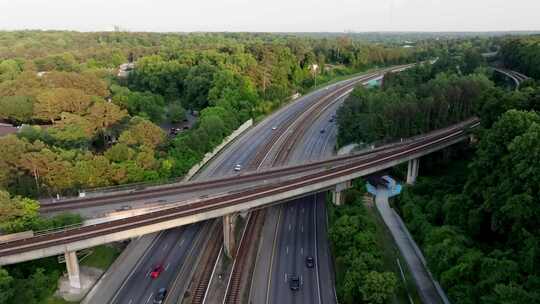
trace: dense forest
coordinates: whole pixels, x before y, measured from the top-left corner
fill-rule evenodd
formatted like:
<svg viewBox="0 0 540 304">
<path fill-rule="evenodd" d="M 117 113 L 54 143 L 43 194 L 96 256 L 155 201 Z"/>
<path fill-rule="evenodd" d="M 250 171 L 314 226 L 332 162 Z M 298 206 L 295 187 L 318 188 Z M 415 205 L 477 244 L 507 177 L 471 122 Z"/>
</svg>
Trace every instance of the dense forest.
<svg viewBox="0 0 540 304">
<path fill-rule="evenodd" d="M 238 126 L 250 118 L 260 119 L 290 100 L 293 94 L 307 92 L 317 84 L 372 68 L 422 60 L 430 56 L 430 48 L 408 49 L 395 44 L 367 43 L 344 36 L 328 37 L 301 37 L 293 35 L 253 34 L 174 34 L 113 32 L 107 33 L 88 33 L 43 31 L 22 31 L 18 32 L 0 32 L 0 122 L 21 126 L 16 134 L 0 137 L 0 202 L 0 231 L 5 232 L 47 229 L 80 222 L 81 218 L 74 215 L 63 215 L 50 219 L 39 217 L 39 204 L 33 199 L 72 195 L 85 189 L 141 182 L 159 182 L 181 177 Z M 63 267 L 52 258 L 0 268 L 0 303 L 40 303 L 54 291 Z M 119 77 L 119 66 L 133 61 L 135 67 L 124 77 Z M 169 132 L 171 124 L 182 125 L 186 120 L 190 122 L 178 132 Z M 16 290 L 33 290 L 27 293 L 17 293 Z"/>
<path fill-rule="evenodd" d="M 540 79 L 540 37 L 536 36 L 523 38 L 523 37 L 511 39 L 503 41 L 500 51 L 501 59 L 505 66 L 521 72 L 528 76 L 536 79 Z"/>
<path fill-rule="evenodd" d="M 540 303 L 540 273 L 539 234 L 537 216 L 540 212 L 539 202 L 540 142 L 540 84 L 535 80 L 525 83 L 518 91 L 496 86 L 491 80 L 491 74 L 481 59 L 465 48 L 461 54 L 454 52 L 447 58 L 442 57 L 432 66 L 421 66 L 386 78 L 382 87 L 374 89 L 357 89 L 347 101 L 338 116 L 340 144 L 395 140 L 445 126 L 475 114 L 482 119 L 482 127 L 475 135 L 475 143 L 459 146 L 423 159 L 418 184 L 405 188 L 404 193 L 394 203 L 425 254 L 430 270 L 440 282 L 453 303 Z M 521 40 L 508 40 L 502 47 L 500 59 L 512 65 L 533 76 L 538 65 L 532 65 L 539 52 L 534 50 L 534 37 Z M 352 127 L 358 132 L 349 132 Z M 404 173 L 396 170 L 397 176 Z"/>
<path fill-rule="evenodd" d="M 354 183 L 353 189 L 347 190 L 345 205 L 341 206 L 328 205 L 329 232 L 328 232 L 333 254 L 336 271 L 336 292 L 340 303 L 351 304 L 367 303 L 378 304 L 386 303 L 393 299 L 399 287 L 398 276 L 390 270 L 384 256 L 384 248 L 379 235 L 385 228 L 377 225 L 364 201 L 365 191 L 365 185 L 361 179 Z"/>
</svg>

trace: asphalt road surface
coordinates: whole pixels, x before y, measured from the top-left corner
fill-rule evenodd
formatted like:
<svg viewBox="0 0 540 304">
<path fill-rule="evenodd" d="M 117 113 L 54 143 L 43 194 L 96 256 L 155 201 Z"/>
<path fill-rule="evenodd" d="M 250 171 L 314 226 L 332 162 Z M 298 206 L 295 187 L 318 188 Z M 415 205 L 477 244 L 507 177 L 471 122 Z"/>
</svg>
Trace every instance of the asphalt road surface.
<svg viewBox="0 0 540 304">
<path fill-rule="evenodd" d="M 191 250 L 204 225 L 210 225 L 206 222 L 167 231 L 161 233 L 133 272 L 131 277 L 116 294 L 114 303 L 151 303 L 158 289 L 162 287 L 168 287 L 184 264 L 188 253 L 197 255 L 201 253 Z M 328 92 L 328 88 L 338 88 L 349 82 L 345 81 L 319 90 L 303 97 L 281 109 L 248 131 L 229 146 L 208 165 L 195 179 L 203 179 L 238 174 L 233 169 L 236 164 L 246 166 L 255 156 L 257 147 L 261 146 L 271 136 L 273 127 L 281 125 L 290 117 L 297 116 L 305 110 L 307 106 L 315 102 Z M 335 126 L 329 126 L 328 116 L 322 115 L 315 125 L 317 138 L 306 147 L 318 153 L 307 153 L 311 155 L 331 151 L 334 146 L 321 144 L 321 137 L 329 141 L 335 140 Z M 168 269 L 156 281 L 146 276 L 151 268 L 159 263 Z M 328 132 L 320 133 L 320 128 L 324 125 L 328 128 Z M 182 279 L 186 281 L 191 280 L 190 276 Z M 185 267 L 192 267 L 192 265 L 185 265 Z M 306 229 L 309 226 L 306 221 Z"/>
<path fill-rule="evenodd" d="M 333 273 L 333 266 L 330 256 L 326 227 L 327 223 L 326 219 L 325 194 L 320 193 L 298 199 L 269 210 L 263 231 L 250 293 L 250 303 L 336 303 Z M 321 115 L 306 133 L 293 153 L 289 163 L 321 159 L 333 155 L 337 132 L 337 127 L 333 116 L 344 99 L 341 99 Z M 301 283 L 300 290 L 294 291 L 290 290 L 289 280 L 291 275 L 299 276 Z M 308 256 L 313 257 L 315 264 L 313 268 L 308 268 L 305 261 Z"/>
</svg>

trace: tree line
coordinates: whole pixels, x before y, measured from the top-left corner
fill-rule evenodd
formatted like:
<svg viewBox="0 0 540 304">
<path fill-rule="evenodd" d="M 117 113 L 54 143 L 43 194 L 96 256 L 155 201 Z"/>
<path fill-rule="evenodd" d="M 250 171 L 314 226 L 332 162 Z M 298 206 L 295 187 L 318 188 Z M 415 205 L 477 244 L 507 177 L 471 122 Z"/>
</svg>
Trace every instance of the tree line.
<svg viewBox="0 0 540 304">
<path fill-rule="evenodd" d="M 382 88 L 369 90 L 359 89 L 347 101 L 338 116 L 340 144 L 355 142 L 371 142 L 384 139 L 393 140 L 425 132 L 473 115 L 479 116 L 482 120 L 481 129 L 475 133 L 475 144 L 458 146 L 424 158 L 420 176 L 415 186 L 405 188 L 403 193 L 393 204 L 402 216 L 424 253 L 431 271 L 439 281 L 453 303 L 540 303 L 540 257 L 539 253 L 540 236 L 536 219 L 539 212 L 539 171 L 540 123 L 539 107 L 540 85 L 535 81 L 528 82 L 518 91 L 509 91 L 494 84 L 490 73 L 480 65 L 473 69 L 464 69 L 468 62 L 478 62 L 475 55 L 469 55 L 468 61 L 465 49 L 461 56 L 441 57 L 439 62 L 431 67 L 419 67 L 388 77 Z M 400 169 L 395 169 L 395 175 L 404 175 Z"/>
<path fill-rule="evenodd" d="M 315 85 L 341 75 L 348 75 L 371 67 L 410 62 L 416 59 L 415 51 L 397 46 L 355 42 L 339 37 L 321 39 L 288 35 L 256 34 L 168 34 L 146 33 L 91 33 L 22 31 L 24 32 L 0 32 L 0 121 L 24 125 L 17 134 L 0 138 L 0 189 L 1 231 L 6 232 L 47 229 L 81 221 L 81 217 L 65 215 L 48 220 L 39 217 L 39 206 L 34 198 L 76 195 L 78 190 L 131 183 L 164 181 L 182 176 L 243 122 L 251 118 L 259 119 L 285 103 L 296 92 L 305 92 Z M 39 303 L 52 293 L 62 269 L 50 259 L 0 268 L 0 303 Z M 183 121 L 187 112 L 197 118 L 191 129 L 170 137 L 163 129 L 164 124 Z M 116 78 L 118 65 L 131 60 L 137 63 L 127 79 Z M 34 290 L 23 295 L 15 290 Z"/>
<path fill-rule="evenodd" d="M 329 228 L 328 232 L 336 270 L 336 292 L 340 303 L 366 303 L 381 304 L 386 303 L 393 298 L 398 288 L 398 279 L 394 272 L 389 271 L 383 257 L 383 249 L 377 234 L 381 227 L 377 227 L 373 217 L 369 214 L 364 202 L 365 188 L 363 181 L 359 181 L 354 184 L 353 189 L 347 190 L 345 204 L 339 207 L 328 205 Z"/>
</svg>

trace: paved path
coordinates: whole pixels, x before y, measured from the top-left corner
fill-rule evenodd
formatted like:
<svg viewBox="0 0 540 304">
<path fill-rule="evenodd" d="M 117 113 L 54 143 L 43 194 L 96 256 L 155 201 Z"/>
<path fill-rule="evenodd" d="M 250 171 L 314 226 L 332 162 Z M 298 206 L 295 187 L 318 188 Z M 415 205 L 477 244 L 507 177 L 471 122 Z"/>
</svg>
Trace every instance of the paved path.
<svg viewBox="0 0 540 304">
<path fill-rule="evenodd" d="M 398 214 L 390 207 L 388 200 L 388 190 L 384 188 L 378 188 L 376 198 L 376 206 L 386 225 L 389 229 L 395 242 L 404 258 L 415 281 L 419 295 L 424 303 L 444 303 L 439 294 L 437 284 L 433 279 L 426 266 L 424 258 Z"/>
</svg>

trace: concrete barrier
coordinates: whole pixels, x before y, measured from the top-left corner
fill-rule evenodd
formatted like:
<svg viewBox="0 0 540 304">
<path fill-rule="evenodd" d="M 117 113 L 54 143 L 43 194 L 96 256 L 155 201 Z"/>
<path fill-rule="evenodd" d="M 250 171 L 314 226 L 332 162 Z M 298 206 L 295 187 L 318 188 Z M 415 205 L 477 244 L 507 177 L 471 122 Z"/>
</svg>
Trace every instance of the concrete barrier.
<svg viewBox="0 0 540 304">
<path fill-rule="evenodd" d="M 202 167 L 222 150 L 226 146 L 253 125 L 253 119 L 249 119 L 237 129 L 223 140 L 223 142 L 219 145 L 212 151 L 205 154 L 203 160 L 191 168 L 182 181 L 187 181 L 191 179 Z"/>
</svg>

